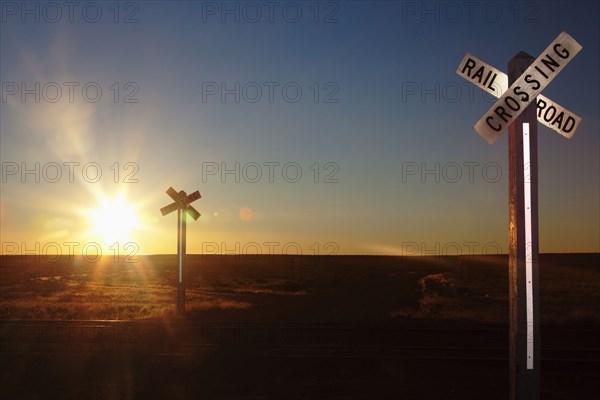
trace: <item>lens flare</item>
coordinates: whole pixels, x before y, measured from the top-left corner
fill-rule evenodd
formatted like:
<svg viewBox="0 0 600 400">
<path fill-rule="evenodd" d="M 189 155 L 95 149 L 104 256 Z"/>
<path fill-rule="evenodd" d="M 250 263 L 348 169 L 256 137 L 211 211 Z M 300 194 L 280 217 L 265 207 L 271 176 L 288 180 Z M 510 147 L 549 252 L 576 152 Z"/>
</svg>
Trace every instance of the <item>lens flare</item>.
<svg viewBox="0 0 600 400">
<path fill-rule="evenodd" d="M 114 199 L 102 199 L 98 208 L 89 210 L 88 215 L 91 220 L 93 233 L 98 236 L 106 243 L 131 241 L 131 231 L 139 226 L 139 220 L 136 211 L 132 206 L 128 205 L 123 197 L 118 197 Z"/>
</svg>

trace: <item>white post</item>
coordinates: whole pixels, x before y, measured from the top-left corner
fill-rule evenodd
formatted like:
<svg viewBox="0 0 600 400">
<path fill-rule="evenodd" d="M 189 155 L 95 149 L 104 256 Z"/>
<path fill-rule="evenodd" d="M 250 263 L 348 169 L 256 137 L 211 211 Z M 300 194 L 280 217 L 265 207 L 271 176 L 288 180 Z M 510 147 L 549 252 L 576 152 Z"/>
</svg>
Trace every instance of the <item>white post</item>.
<svg viewBox="0 0 600 400">
<path fill-rule="evenodd" d="M 527 358 L 527 369 L 530 370 L 534 368 L 534 323 L 533 294 L 533 276 L 532 272 L 533 260 L 532 225 L 531 176 L 530 175 L 531 171 L 530 150 L 530 140 L 529 123 L 523 123 L 523 143 L 524 189 L 525 237 L 526 295 L 526 322 L 527 330 L 526 334 L 527 340 L 526 350 Z"/>
</svg>

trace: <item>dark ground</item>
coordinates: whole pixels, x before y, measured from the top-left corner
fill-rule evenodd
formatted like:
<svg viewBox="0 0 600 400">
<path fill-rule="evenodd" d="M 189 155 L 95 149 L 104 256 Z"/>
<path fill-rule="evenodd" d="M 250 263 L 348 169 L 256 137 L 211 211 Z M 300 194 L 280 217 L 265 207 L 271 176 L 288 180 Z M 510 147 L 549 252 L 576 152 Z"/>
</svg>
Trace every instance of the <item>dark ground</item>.
<svg viewBox="0 0 600 400">
<path fill-rule="evenodd" d="M 47 266 L 20 268 L 16 259 L 3 260 L 0 325 L 0 397 L 8 399 L 471 399 L 508 399 L 507 325 L 505 319 L 505 256 L 474 259 L 434 257 L 408 260 L 395 257 L 348 257 L 288 259 L 255 262 L 192 258 L 195 273 L 189 273 L 190 312 L 183 318 L 168 315 L 135 321 L 58 321 L 62 309 L 74 309 L 78 300 L 97 313 L 107 312 L 109 298 L 99 298 L 95 307 L 86 292 L 112 290 L 116 286 L 128 294 L 135 285 L 153 291 L 155 282 L 174 281 L 170 257 L 154 257 L 135 267 L 145 271 L 143 282 L 121 268 L 111 276 L 110 267 L 98 275 L 98 266 L 63 265 L 48 274 Z M 599 255 L 542 255 L 542 399 L 600 399 L 600 327 L 597 323 L 599 268 Z M 65 277 L 50 287 L 45 276 L 71 276 L 78 291 L 72 292 Z M 35 317 L 40 301 L 46 301 L 44 311 L 54 322 Z M 27 300 L 17 297 L 20 290 L 33 295 L 44 288 L 44 296 Z M 151 292 L 158 304 L 164 299 L 156 292 Z M 437 278 L 425 283 L 421 278 L 441 275 Z M 18 312 L 28 313 L 29 318 L 18 318 Z M 136 302 L 120 293 L 124 302 Z M 100 275 L 104 286 L 96 288 Z M 144 302 L 149 298 L 136 294 Z M 489 318 L 479 318 L 483 311 Z"/>
</svg>

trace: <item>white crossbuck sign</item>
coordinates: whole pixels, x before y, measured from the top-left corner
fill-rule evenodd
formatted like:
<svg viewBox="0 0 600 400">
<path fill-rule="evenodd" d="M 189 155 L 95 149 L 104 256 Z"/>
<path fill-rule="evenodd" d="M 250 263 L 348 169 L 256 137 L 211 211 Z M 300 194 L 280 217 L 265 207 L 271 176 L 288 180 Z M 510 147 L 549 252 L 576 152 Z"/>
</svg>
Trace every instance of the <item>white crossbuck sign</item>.
<svg viewBox="0 0 600 400">
<path fill-rule="evenodd" d="M 502 133 L 527 107 L 537 96 L 537 115 L 538 121 L 562 135 L 570 139 L 575 132 L 581 121 L 580 117 L 541 94 L 542 91 L 554 78 L 575 56 L 582 49 L 581 45 L 566 32 L 562 32 L 548 47 L 512 85 L 508 86 L 508 76 L 499 70 L 468 53 L 463 58 L 457 69 L 456 73 L 492 95 L 499 98 L 496 102 L 476 124 L 473 129 L 492 145 L 500 137 Z"/>
</svg>

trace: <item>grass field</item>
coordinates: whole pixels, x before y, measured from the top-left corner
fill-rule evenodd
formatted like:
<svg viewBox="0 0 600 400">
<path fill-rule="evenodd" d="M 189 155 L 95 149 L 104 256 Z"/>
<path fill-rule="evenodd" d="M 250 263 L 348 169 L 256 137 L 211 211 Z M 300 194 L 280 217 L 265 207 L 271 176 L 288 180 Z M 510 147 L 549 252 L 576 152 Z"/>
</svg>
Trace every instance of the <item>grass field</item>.
<svg viewBox="0 0 600 400">
<path fill-rule="evenodd" d="M 269 256 L 212 256 L 189 255 L 187 273 L 187 311 L 190 316 L 216 320 L 364 321 L 400 318 L 506 322 L 508 310 L 508 284 L 507 256 L 437 257 L 385 257 L 367 256 L 301 257 Z M 110 256 L 93 263 L 81 259 L 53 261 L 34 256 L 1 256 L 0 279 L 0 319 L 153 319 L 168 318 L 174 315 L 177 277 L 176 255 L 139 256 L 135 263 L 114 263 Z M 567 323 L 600 324 L 600 254 L 543 254 L 540 259 L 541 299 L 541 323 Z"/>
</svg>

